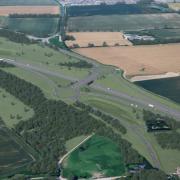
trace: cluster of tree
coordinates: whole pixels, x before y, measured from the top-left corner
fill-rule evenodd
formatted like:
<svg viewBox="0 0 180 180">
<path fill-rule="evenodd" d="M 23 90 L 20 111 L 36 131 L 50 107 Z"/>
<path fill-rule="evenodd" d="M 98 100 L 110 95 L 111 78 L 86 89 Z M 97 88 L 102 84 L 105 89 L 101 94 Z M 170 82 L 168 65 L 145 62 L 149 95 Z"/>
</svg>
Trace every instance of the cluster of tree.
<svg viewBox="0 0 180 180">
<path fill-rule="evenodd" d="M 72 35 L 65 35 L 65 41 L 74 41 L 75 39 L 76 38 Z"/>
<path fill-rule="evenodd" d="M 158 120 L 162 120 L 166 122 L 168 126 L 169 126 L 174 130 L 178 129 L 179 127 L 180 129 L 180 122 L 175 120 L 176 119 L 170 118 L 172 117 L 164 116 L 159 114 L 155 114 L 152 112 L 147 110 L 143 110 L 143 118 L 145 122 L 156 122 Z"/>
<path fill-rule="evenodd" d="M 9 14 L 9 17 L 12 18 L 56 18 L 57 17 L 58 19 L 59 15 L 60 14 Z"/>
<path fill-rule="evenodd" d="M 73 46 L 69 48 L 80 48 L 79 44 L 75 43 L 72 45 Z"/>
<path fill-rule="evenodd" d="M 80 68 L 91 68 L 94 66 L 92 64 L 82 60 L 81 60 L 77 62 L 71 62 L 59 63 L 60 66 L 65 66 L 71 68 L 71 67 Z"/>
<path fill-rule="evenodd" d="M 18 43 L 29 44 L 36 43 L 36 42 L 35 40 L 31 40 L 27 37 L 26 36 L 25 34 L 17 32 L 11 31 L 7 29 L 0 29 L 0 37 L 4 37 L 10 40 L 11 41 Z"/>
<path fill-rule="evenodd" d="M 83 135 L 88 135 L 94 132 L 99 135 L 101 135 L 109 138 L 113 141 L 117 143 L 124 158 L 124 163 L 147 163 L 146 159 L 140 155 L 137 151 L 133 149 L 130 143 L 125 140 L 121 138 L 120 134 L 115 132 L 111 127 L 106 125 L 106 124 L 90 115 L 86 110 L 79 109 L 71 105 L 66 104 L 61 101 L 50 100 L 46 99 L 44 95 L 40 89 L 32 84 L 23 80 L 18 78 L 11 74 L 0 70 L 0 87 L 4 88 L 8 92 L 13 95 L 25 104 L 30 107 L 34 110 L 34 116 L 27 121 L 21 121 L 17 124 L 15 128 L 15 132 L 24 139 L 27 144 L 28 144 L 39 154 L 35 162 L 31 163 L 27 168 L 27 172 L 35 174 L 44 173 L 48 174 L 55 175 L 57 164 L 58 159 L 66 153 L 65 142 L 70 139 L 77 136 Z"/>
<path fill-rule="evenodd" d="M 15 67 L 15 66 L 4 61 L 0 61 L 0 68 L 9 67 Z"/>
<path fill-rule="evenodd" d="M 155 136 L 158 142 L 162 148 L 167 149 L 175 149 L 180 150 L 180 133 L 179 133 L 175 131 L 171 131 L 173 132 L 169 132 L 163 133 L 155 134 Z"/>
<path fill-rule="evenodd" d="M 82 109 L 88 113 L 94 114 L 96 116 L 100 118 L 104 121 L 109 124 L 114 128 L 121 132 L 122 134 L 126 134 L 127 132 L 126 128 L 121 124 L 119 120 L 111 116 L 104 113 L 103 112 L 88 105 L 80 102 L 78 100 L 75 104 L 75 106 L 76 106 Z"/>
<path fill-rule="evenodd" d="M 163 116 L 159 114 L 155 114 L 149 111 L 145 110 L 143 110 L 143 118 L 147 124 L 149 122 L 154 122 L 158 121 L 162 119 L 170 128 L 171 126 L 172 131 L 168 132 L 166 132 L 156 133 L 155 136 L 158 142 L 162 148 L 169 149 L 176 149 L 180 150 L 180 133 L 176 132 L 176 130 L 180 128 L 180 122 L 175 120 L 174 119 L 167 116 Z"/>
</svg>

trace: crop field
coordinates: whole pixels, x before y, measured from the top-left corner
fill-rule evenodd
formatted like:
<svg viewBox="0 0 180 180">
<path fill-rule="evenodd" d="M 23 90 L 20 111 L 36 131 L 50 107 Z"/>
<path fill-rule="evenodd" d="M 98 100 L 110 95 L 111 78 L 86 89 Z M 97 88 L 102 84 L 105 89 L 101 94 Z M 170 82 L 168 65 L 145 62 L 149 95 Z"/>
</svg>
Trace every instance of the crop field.
<svg viewBox="0 0 180 180">
<path fill-rule="evenodd" d="M 22 32 L 27 34 L 36 36 L 41 37 L 45 37 L 55 33 L 58 27 L 58 18 L 53 17 L 51 18 L 45 17 L 47 18 L 40 17 L 42 18 L 35 17 L 37 18 L 11 18 L 3 16 L 0 16 L 0 27 L 2 28 L 6 28 L 10 30 Z"/>
<path fill-rule="evenodd" d="M 5 123 L 9 128 L 13 128 L 15 124 L 22 120 L 27 120 L 31 117 L 33 116 L 33 110 L 30 108 L 26 106 L 20 101 L 10 94 L 8 93 L 4 90 L 0 88 L 0 115 Z"/>
<path fill-rule="evenodd" d="M 42 18 L 9 18 L 7 19 L 9 20 L 5 21 L 5 25 L 0 25 L 3 27 L 10 29 L 10 30 L 22 32 L 27 34 L 36 36 L 41 37 L 45 37 L 55 33 L 57 29 L 58 23 L 58 18 L 47 18 L 40 17 Z"/>
<path fill-rule="evenodd" d="M 170 8 L 176 11 L 180 10 L 180 3 L 168 3 L 169 8 Z"/>
<path fill-rule="evenodd" d="M 175 78 L 158 79 L 154 80 L 142 81 L 136 82 L 136 84 L 150 91 L 163 96 L 168 98 L 178 103 L 180 103 L 180 77 L 173 77 Z"/>
<path fill-rule="evenodd" d="M 81 31 L 96 31 L 94 32 L 101 31 L 128 31 L 150 29 L 161 29 L 168 25 L 168 27 L 175 28 L 180 28 L 180 15 L 178 14 L 172 13 L 174 14 L 167 13 L 169 14 L 149 14 L 129 15 L 115 15 L 103 16 L 99 15 L 95 16 L 73 17 L 69 18 L 68 23 L 68 31 L 72 32 Z"/>
<path fill-rule="evenodd" d="M 179 59 L 180 53 L 180 45 L 178 44 L 174 45 L 170 44 L 172 45 L 162 45 L 142 46 L 138 46 L 132 47 L 134 46 L 124 47 L 112 47 L 90 48 L 81 48 L 74 50 L 79 53 L 83 55 L 94 59 L 104 64 L 113 65 L 122 69 L 125 71 L 127 76 L 143 75 L 154 74 L 160 74 L 168 72 L 180 72 L 180 63 Z"/>
<path fill-rule="evenodd" d="M 65 161 L 63 167 L 63 177 L 74 177 L 72 176 L 84 177 L 88 178 L 89 177 L 98 177 L 102 176 L 106 177 L 111 176 L 109 177 L 122 175 L 125 173 L 125 169 L 122 155 L 121 155 L 120 151 L 115 143 L 108 139 L 100 136 L 95 135 L 89 140 L 82 145 L 77 149 L 71 153 L 67 159 Z"/>
<path fill-rule="evenodd" d="M 66 41 L 67 46 L 71 48 L 74 44 L 78 44 L 81 47 L 87 47 L 90 45 L 88 44 L 93 44 L 95 46 L 103 46 L 103 43 L 105 43 L 109 46 L 122 45 L 131 45 L 131 42 L 127 41 L 129 40 L 124 39 L 123 34 L 119 32 L 74 32 L 66 34 L 72 36 L 76 39 L 72 41 Z"/>
<path fill-rule="evenodd" d="M 57 4 L 56 1 L 52 0 L 1 0 L 0 2 L 0 6 L 9 6 L 24 5 L 55 5 Z"/>
<path fill-rule="evenodd" d="M 11 14 L 57 14 L 61 13 L 59 11 L 59 7 L 57 6 L 0 6 L 0 16 L 7 16 Z"/>
<path fill-rule="evenodd" d="M 13 140 L 10 134 L 6 128 L 2 128 L 1 126 L 0 135 L 0 155 L 1 153 L 0 160 L 0 175 L 9 174 L 15 171 L 19 168 L 24 167 L 22 166 L 26 165 L 32 161 L 32 159 L 19 144 L 16 143 L 14 139 Z"/>
</svg>

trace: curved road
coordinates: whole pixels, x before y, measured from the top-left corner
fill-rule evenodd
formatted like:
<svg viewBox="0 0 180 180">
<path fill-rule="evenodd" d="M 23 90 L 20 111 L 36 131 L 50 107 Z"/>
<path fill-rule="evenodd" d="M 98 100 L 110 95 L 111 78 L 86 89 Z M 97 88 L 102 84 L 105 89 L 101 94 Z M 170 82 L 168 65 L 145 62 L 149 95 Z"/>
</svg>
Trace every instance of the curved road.
<svg viewBox="0 0 180 180">
<path fill-rule="evenodd" d="M 76 82 L 70 87 L 75 89 L 76 90 L 76 94 L 74 98 L 74 101 L 78 99 L 80 95 L 80 87 L 87 84 L 92 81 L 96 80 L 98 78 L 99 72 L 97 67 L 92 68 L 92 70 L 91 74 L 83 79 L 79 80 L 73 77 L 70 77 L 65 75 L 58 72 L 55 72 L 44 69 L 43 67 L 26 64 L 22 62 L 9 59 L 4 59 L 2 60 L 6 62 L 14 65 L 27 70 L 35 72 L 38 74 L 42 73 L 44 75 L 49 75 L 54 76 Z M 155 105 L 156 109 L 160 110 L 162 112 L 170 114 L 178 118 L 177 120 L 180 120 L 180 113 L 179 111 L 173 109 L 161 104 L 157 102 L 155 102 L 150 99 L 147 101 L 143 99 L 139 99 L 135 97 L 130 96 L 127 94 L 109 89 L 108 87 L 108 89 L 97 84 L 93 83 L 91 87 L 101 92 L 103 92 L 110 95 L 117 100 L 126 102 L 127 103 L 132 103 L 136 104 L 140 107 L 148 107 L 148 103 L 152 103 Z M 125 121 L 121 120 L 121 123 L 128 129 L 132 131 L 138 136 L 140 140 L 146 147 L 150 155 L 152 160 L 155 167 L 160 168 L 160 163 L 156 154 L 150 142 L 142 135 L 137 127 L 126 123 Z"/>
<path fill-rule="evenodd" d="M 149 106 L 147 105 L 152 104 L 153 104 L 155 108 L 155 109 L 159 110 L 159 111 L 172 116 L 178 120 L 176 121 L 180 121 L 180 111 L 177 110 L 160 103 L 160 102 L 155 101 L 147 97 L 146 98 L 147 100 L 136 98 L 138 97 L 131 96 L 123 92 L 116 91 L 102 86 L 97 84 L 92 84 L 91 87 L 102 92 L 109 94 L 121 100 L 121 99 L 126 101 L 130 103 L 128 104 L 134 103 L 132 104 L 136 104 L 140 107 L 144 108 L 148 108 Z M 75 82 L 73 86 L 72 84 L 72 88 L 74 88 L 78 90 L 81 87 L 88 84 L 89 83 L 96 80 L 97 79 L 99 74 L 98 69 L 98 67 L 96 67 L 92 68 L 92 72 L 88 76 L 83 79 L 79 79 L 62 74 L 60 72 L 56 72 L 45 69 L 43 68 L 45 67 L 35 66 L 30 64 L 26 64 L 22 62 L 13 60 L 11 59 L 2 59 L 6 62 L 14 65 L 28 70 L 32 70 L 45 74 L 61 78 Z"/>
</svg>

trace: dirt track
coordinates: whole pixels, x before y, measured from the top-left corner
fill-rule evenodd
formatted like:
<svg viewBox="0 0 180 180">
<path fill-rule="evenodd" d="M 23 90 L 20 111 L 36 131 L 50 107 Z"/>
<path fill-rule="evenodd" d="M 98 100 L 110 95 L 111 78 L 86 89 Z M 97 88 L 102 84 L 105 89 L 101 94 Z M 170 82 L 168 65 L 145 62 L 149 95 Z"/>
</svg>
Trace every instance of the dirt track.
<svg viewBox="0 0 180 180">
<path fill-rule="evenodd" d="M 58 14 L 60 13 L 59 8 L 58 6 L 0 6 L 0 15 L 3 16 L 8 16 L 10 14 Z"/>
<path fill-rule="evenodd" d="M 140 46 L 118 47 L 113 47 L 91 48 L 83 48 L 75 49 L 76 52 L 83 55 L 94 59 L 104 64 L 113 65 L 125 70 L 127 76 L 144 75 L 149 75 L 153 74 L 153 75 L 166 73 L 167 72 L 172 72 L 179 73 L 180 71 L 180 44 L 170 44 L 168 45 L 162 45 Z"/>
</svg>

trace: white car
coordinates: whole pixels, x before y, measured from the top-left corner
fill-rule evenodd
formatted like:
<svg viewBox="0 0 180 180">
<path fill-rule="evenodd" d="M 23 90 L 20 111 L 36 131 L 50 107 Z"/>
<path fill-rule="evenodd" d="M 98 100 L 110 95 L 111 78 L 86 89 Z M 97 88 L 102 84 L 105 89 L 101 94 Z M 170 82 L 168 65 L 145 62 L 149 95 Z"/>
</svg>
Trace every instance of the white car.
<svg viewBox="0 0 180 180">
<path fill-rule="evenodd" d="M 154 108 L 154 105 L 152 104 L 148 104 L 149 107 Z"/>
</svg>

